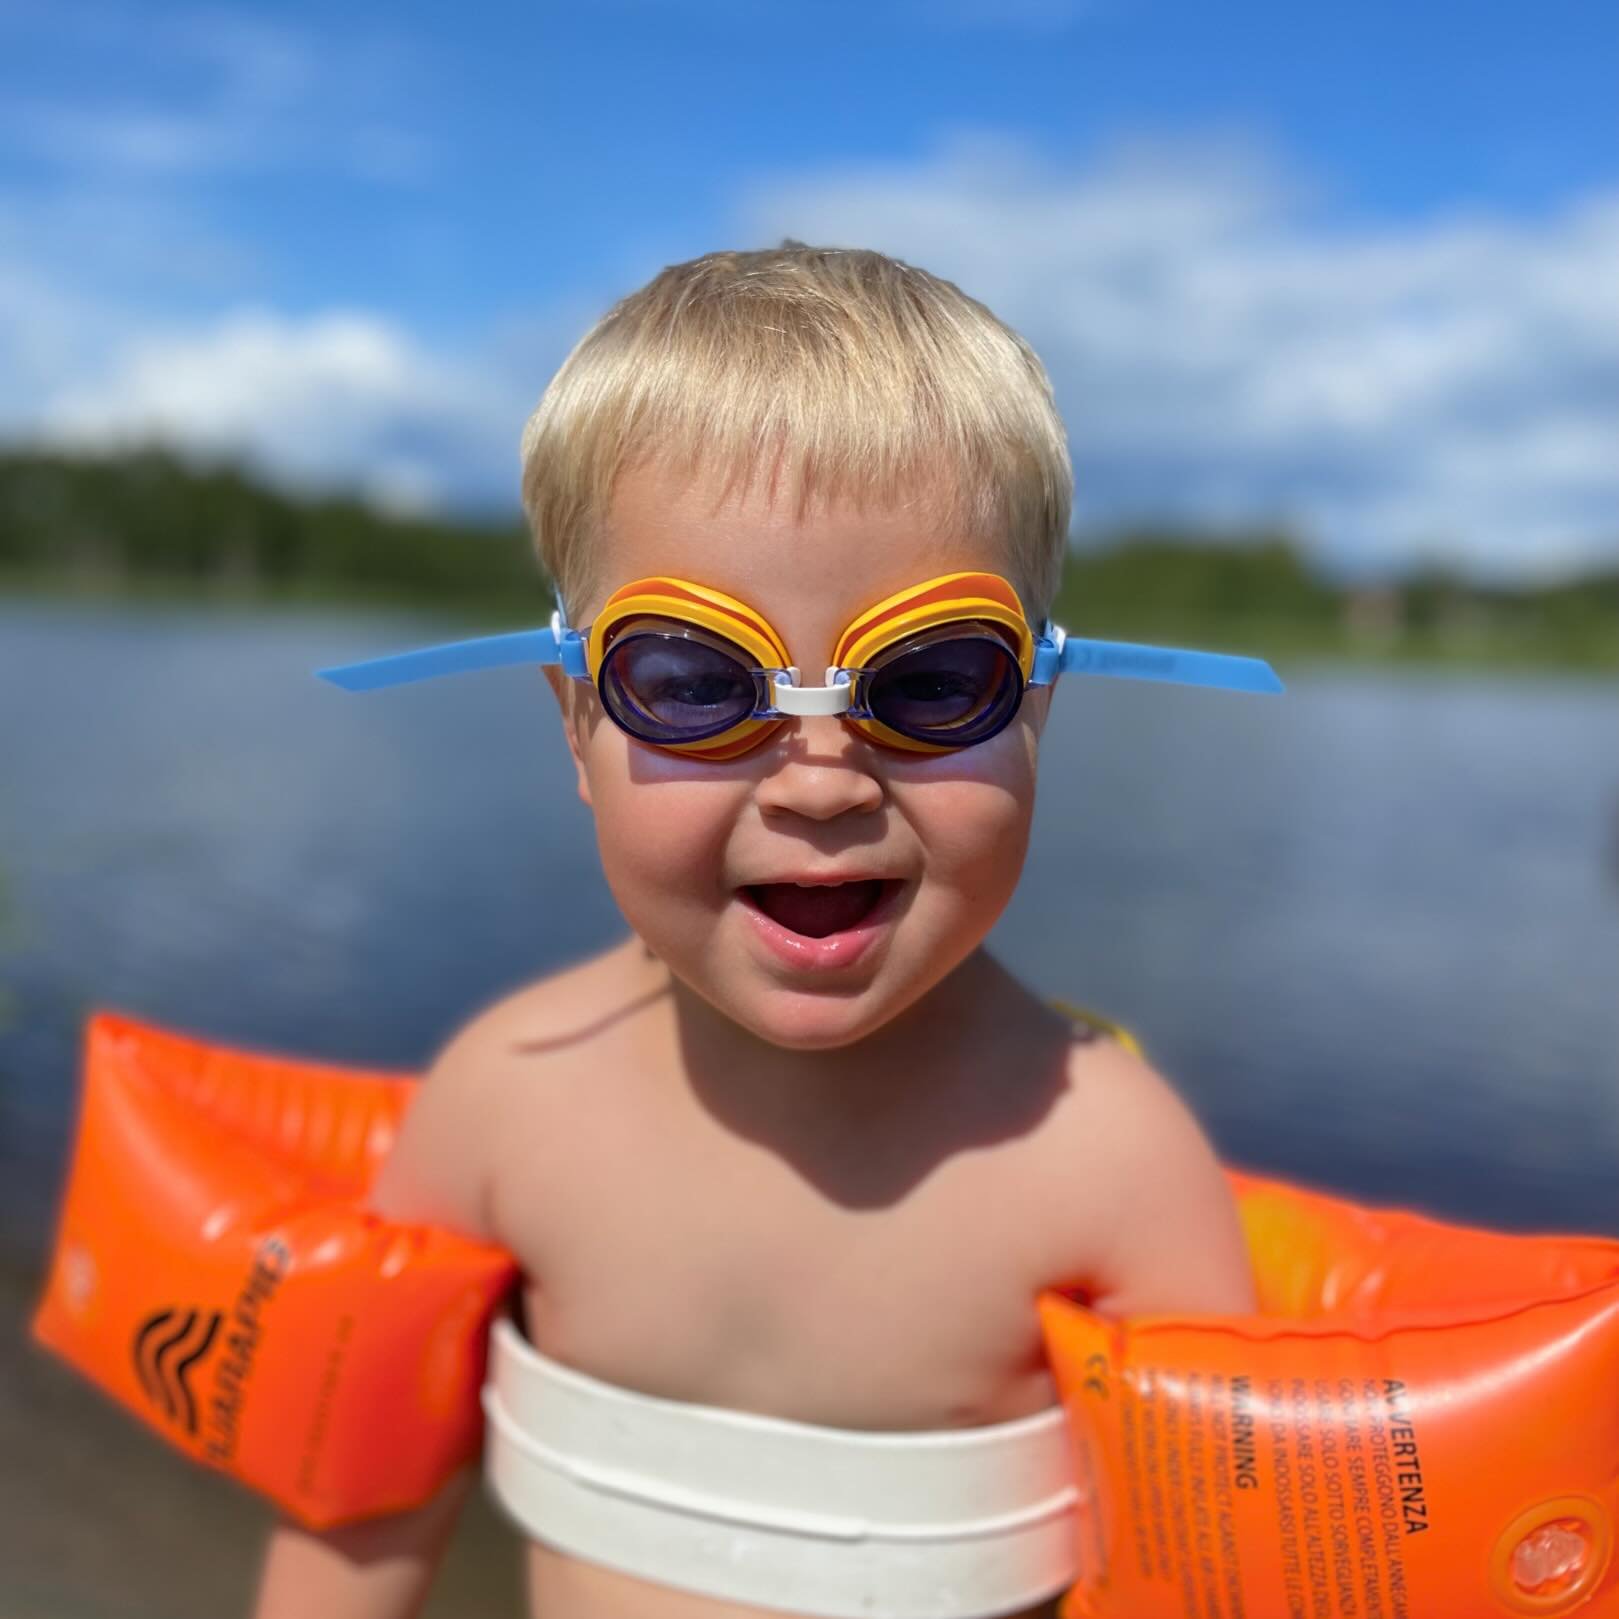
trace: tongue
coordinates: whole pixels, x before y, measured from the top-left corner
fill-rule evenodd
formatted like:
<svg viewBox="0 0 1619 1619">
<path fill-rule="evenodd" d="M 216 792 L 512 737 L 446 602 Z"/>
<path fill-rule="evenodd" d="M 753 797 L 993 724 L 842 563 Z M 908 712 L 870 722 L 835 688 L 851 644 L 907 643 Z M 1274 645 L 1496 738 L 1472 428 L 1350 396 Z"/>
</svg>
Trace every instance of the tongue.
<svg viewBox="0 0 1619 1619">
<path fill-rule="evenodd" d="M 808 937 L 821 938 L 857 925 L 876 905 L 883 891 L 883 884 L 879 879 L 824 886 L 801 886 L 793 884 L 766 884 L 752 886 L 750 893 L 760 910 L 783 927 Z"/>
</svg>

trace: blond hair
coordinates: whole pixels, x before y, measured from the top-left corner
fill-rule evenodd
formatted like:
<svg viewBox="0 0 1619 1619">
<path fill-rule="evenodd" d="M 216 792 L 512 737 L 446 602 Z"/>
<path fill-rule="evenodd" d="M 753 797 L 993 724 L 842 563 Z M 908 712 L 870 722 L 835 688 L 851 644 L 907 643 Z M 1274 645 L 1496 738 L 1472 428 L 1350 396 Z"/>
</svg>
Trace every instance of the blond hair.
<svg viewBox="0 0 1619 1619">
<path fill-rule="evenodd" d="M 817 499 L 894 504 L 920 489 L 967 533 L 1004 544 L 1011 577 L 1036 624 L 1048 610 L 1065 556 L 1073 479 L 1065 435 L 1045 369 L 1026 341 L 953 283 L 875 251 L 817 248 L 789 239 L 773 250 L 716 252 L 667 268 L 618 303 L 580 340 L 554 376 L 522 434 L 522 497 L 539 559 L 569 605 L 603 584 L 595 565 L 599 538 L 619 473 L 647 462 L 695 476 L 704 468 L 726 469 L 725 490 L 784 475 L 797 491 L 799 518 Z"/>
</svg>

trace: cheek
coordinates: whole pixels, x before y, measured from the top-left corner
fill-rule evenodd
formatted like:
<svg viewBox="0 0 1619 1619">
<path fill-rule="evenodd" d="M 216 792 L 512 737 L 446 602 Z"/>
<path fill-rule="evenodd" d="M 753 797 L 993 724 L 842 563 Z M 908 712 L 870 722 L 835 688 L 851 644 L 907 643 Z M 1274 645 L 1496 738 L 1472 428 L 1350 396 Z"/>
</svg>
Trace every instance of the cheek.
<svg viewBox="0 0 1619 1619">
<path fill-rule="evenodd" d="M 998 790 L 960 786 L 931 800 L 921 818 L 924 822 L 918 828 L 928 852 L 928 870 L 933 879 L 975 901 L 1003 904 L 1019 878 L 1028 841 L 1031 814 L 1023 800 Z"/>
<path fill-rule="evenodd" d="M 746 796 L 746 784 L 730 778 L 723 768 L 639 747 L 609 725 L 595 731 L 584 754 L 604 875 L 620 906 L 635 926 L 638 912 L 646 906 L 680 900 L 701 901 L 722 889 L 727 844 Z"/>
<path fill-rule="evenodd" d="M 926 848 L 930 875 L 946 887 L 964 890 L 969 898 L 997 905 L 1004 903 L 1018 879 L 1027 845 L 1034 807 L 1037 757 L 1034 728 L 1019 724 L 994 741 L 950 758 L 910 767 L 895 784 L 896 802 Z"/>
</svg>

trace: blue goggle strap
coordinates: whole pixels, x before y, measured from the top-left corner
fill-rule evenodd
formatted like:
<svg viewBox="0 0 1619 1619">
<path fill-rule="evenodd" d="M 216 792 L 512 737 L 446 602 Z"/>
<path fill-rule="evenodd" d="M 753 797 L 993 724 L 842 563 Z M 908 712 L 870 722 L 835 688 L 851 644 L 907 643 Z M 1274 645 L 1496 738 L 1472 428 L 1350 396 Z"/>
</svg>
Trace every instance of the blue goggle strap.
<svg viewBox="0 0 1619 1619">
<path fill-rule="evenodd" d="M 1074 637 L 1049 623 L 1037 641 L 1029 686 L 1052 685 L 1060 674 L 1069 673 L 1182 684 L 1255 693 L 1281 693 L 1286 689 L 1267 661 L 1253 657 Z"/>
<path fill-rule="evenodd" d="M 348 691 L 366 691 L 464 672 L 525 664 L 556 665 L 572 678 L 589 678 L 584 634 L 567 626 L 560 611 L 553 613 L 550 627 L 442 644 L 358 662 L 316 670 L 316 675 Z"/>
<path fill-rule="evenodd" d="M 1286 688 L 1265 660 L 1252 657 L 1080 638 L 1048 624 L 1037 642 L 1029 686 L 1051 685 L 1061 673 L 1097 675 L 1260 693 L 1281 693 Z M 447 643 L 315 671 L 316 675 L 348 691 L 368 691 L 457 673 L 526 664 L 555 665 L 571 678 L 589 678 L 584 634 L 568 626 L 558 610 L 549 627 Z"/>
</svg>

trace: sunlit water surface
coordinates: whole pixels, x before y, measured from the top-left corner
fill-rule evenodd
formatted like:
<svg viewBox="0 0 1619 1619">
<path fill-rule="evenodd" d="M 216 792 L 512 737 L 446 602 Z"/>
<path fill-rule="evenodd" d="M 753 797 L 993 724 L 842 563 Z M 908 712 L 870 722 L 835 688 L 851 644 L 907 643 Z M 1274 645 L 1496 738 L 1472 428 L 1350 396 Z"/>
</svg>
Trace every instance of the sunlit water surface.
<svg viewBox="0 0 1619 1619">
<path fill-rule="evenodd" d="M 1619 1232 L 1619 692 L 1610 680 L 1287 669 L 1288 695 L 1274 700 L 1103 680 L 1065 682 L 1043 747 L 1040 807 L 1027 872 L 993 944 L 1036 987 L 1131 1023 L 1233 1161 L 1482 1223 Z M 588 814 L 576 801 L 553 706 L 537 673 L 517 669 L 355 697 L 311 678 L 313 668 L 456 633 L 417 616 L 131 610 L 0 604 L 0 1228 L 11 1252 L 41 1252 L 63 1166 L 84 1014 L 101 1004 L 230 1042 L 354 1063 L 416 1068 L 469 1012 L 508 988 L 607 944 L 623 927 L 600 878 Z"/>
</svg>

